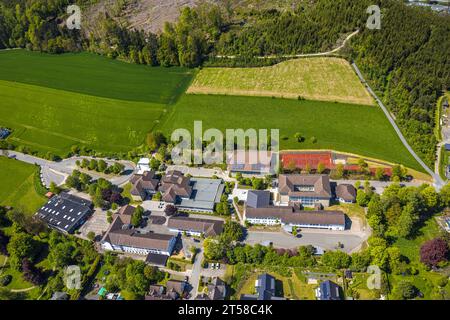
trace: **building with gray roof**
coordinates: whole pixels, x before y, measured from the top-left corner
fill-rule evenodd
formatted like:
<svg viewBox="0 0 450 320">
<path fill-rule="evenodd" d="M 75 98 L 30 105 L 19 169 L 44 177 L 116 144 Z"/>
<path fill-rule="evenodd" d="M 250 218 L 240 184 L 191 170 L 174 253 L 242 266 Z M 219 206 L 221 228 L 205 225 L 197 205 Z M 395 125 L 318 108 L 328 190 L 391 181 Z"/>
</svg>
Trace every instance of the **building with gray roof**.
<svg viewBox="0 0 450 320">
<path fill-rule="evenodd" d="M 270 204 L 270 191 L 266 190 L 250 190 L 248 192 L 246 206 L 250 208 L 264 208 L 269 206 Z"/>
<path fill-rule="evenodd" d="M 179 199 L 175 204 L 180 210 L 199 212 L 213 212 L 216 204 L 219 203 L 225 187 L 223 181 L 220 179 L 192 178 L 191 177 L 189 185 L 192 191 L 189 198 L 184 197 Z"/>
<path fill-rule="evenodd" d="M 65 233 L 72 233 L 79 227 L 84 224 L 84 223 L 92 212 L 92 203 L 85 199 L 63 192 L 59 195 L 53 197 L 42 207 L 39 210 L 36 214 L 38 218 L 45 222 L 49 227 Z"/>
</svg>

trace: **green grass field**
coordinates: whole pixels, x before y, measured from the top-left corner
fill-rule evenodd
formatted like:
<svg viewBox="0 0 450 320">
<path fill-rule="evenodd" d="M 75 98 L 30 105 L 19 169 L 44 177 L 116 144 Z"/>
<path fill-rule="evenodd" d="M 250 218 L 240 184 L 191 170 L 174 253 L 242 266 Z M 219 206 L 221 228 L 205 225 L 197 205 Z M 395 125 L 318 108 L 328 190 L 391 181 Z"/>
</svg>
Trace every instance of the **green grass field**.
<svg viewBox="0 0 450 320">
<path fill-rule="evenodd" d="M 17 145 L 27 146 L 30 150 L 37 151 L 42 155 L 50 152 L 64 157 L 73 145 L 86 146 L 96 151 L 109 153 L 126 152 L 142 144 L 146 135 L 155 125 L 170 103 L 174 103 L 185 90 L 192 78 L 193 70 L 181 68 L 154 68 L 124 63 L 88 53 L 56 55 L 43 54 L 21 50 L 0 51 L 0 126 L 12 127 L 13 133 L 9 140 Z"/>
<path fill-rule="evenodd" d="M 204 68 L 198 74 L 189 89 L 187 93 L 208 94 L 215 94 L 280 97 L 296 99 L 300 96 L 305 99 L 311 100 L 330 101 L 369 105 L 373 105 L 374 101 L 359 80 L 349 64 L 346 60 L 337 58 L 310 58 L 306 59 L 298 59 L 286 61 L 270 67 L 252 68 Z"/>
<path fill-rule="evenodd" d="M 28 146 L 33 150 L 63 154 L 67 153 L 72 145 L 85 145 L 97 151 L 112 152 L 127 151 L 143 143 L 146 135 L 154 125 L 163 112 L 166 106 L 159 104 L 108 99 L 30 85 L 0 81 L 0 120 L 2 124 L 14 129 L 13 135 L 9 139 L 19 144 Z"/>
<path fill-rule="evenodd" d="M 174 107 L 163 122 L 161 127 L 169 136 L 174 129 L 181 128 L 192 130 L 195 120 L 203 120 L 203 130 L 210 128 L 216 128 L 220 130 L 241 128 L 270 129 L 280 129 L 280 142 L 282 150 L 295 149 L 332 149 L 385 160 L 395 163 L 401 163 L 416 170 L 423 171 L 404 147 L 380 109 L 374 106 L 370 106 L 314 101 L 300 101 L 285 99 L 275 99 L 259 97 L 240 97 L 209 95 L 184 95 Z M 300 132 L 306 141 L 300 143 L 294 137 L 296 132 Z M 310 137 L 316 137 L 317 142 L 313 143 Z M 283 141 L 283 136 L 288 139 Z"/>
<path fill-rule="evenodd" d="M 2 182 L 0 185 L 0 206 L 9 206 L 22 208 L 27 213 L 34 213 L 46 200 L 45 198 L 39 195 L 36 191 L 34 183 L 34 175 L 37 174 L 37 169 L 35 166 L 4 157 L 0 157 L 0 181 Z"/>
<path fill-rule="evenodd" d="M 21 50 L 12 50 L 8 51 L 0 51 L 0 79 L 67 91 L 100 97 L 123 100 L 168 104 L 176 101 L 179 96 L 184 93 L 191 80 L 193 71 L 185 68 L 173 68 L 151 67 L 140 65 L 130 64 L 88 53 L 53 55 Z"/>
</svg>

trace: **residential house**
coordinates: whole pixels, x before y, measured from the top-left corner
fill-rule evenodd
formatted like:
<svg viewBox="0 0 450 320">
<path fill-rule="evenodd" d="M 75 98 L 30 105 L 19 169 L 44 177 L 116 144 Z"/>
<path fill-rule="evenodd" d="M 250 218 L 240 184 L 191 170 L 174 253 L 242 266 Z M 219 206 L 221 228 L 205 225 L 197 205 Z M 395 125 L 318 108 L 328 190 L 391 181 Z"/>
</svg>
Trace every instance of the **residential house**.
<svg viewBox="0 0 450 320">
<path fill-rule="evenodd" d="M 331 187 L 328 175 L 304 175 L 296 174 L 284 175 L 285 174 L 279 176 L 279 182 L 277 200 L 282 205 L 296 204 L 308 207 L 313 207 L 319 202 L 323 207 L 327 207 L 330 205 L 330 201 L 332 197 Z"/>
<path fill-rule="evenodd" d="M 93 206 L 91 202 L 83 198 L 77 197 L 65 192 L 53 197 L 43 206 L 39 210 L 36 215 L 50 227 L 64 233 L 72 233 L 84 223 L 92 212 Z"/>
<path fill-rule="evenodd" d="M 169 218 L 167 225 L 170 231 L 175 232 L 181 233 L 185 233 L 189 235 L 200 236 L 213 237 L 222 233 L 223 229 L 224 222 L 222 220 L 218 220 L 198 218 L 193 218 L 178 216 Z"/>
<path fill-rule="evenodd" d="M 256 294 L 252 295 L 247 294 L 241 295 L 240 300 L 285 300 L 285 298 L 276 296 L 276 281 L 274 277 L 266 273 L 259 276 L 255 283 Z"/>
<path fill-rule="evenodd" d="M 333 282 L 329 280 L 323 281 L 316 290 L 316 298 L 319 300 L 341 300 L 341 292 L 342 290 L 340 286 Z"/>
<path fill-rule="evenodd" d="M 337 200 L 341 203 L 354 203 L 356 200 L 356 194 L 357 194 L 356 190 L 354 186 L 350 184 L 339 184 L 336 188 L 336 196 Z"/>
<path fill-rule="evenodd" d="M 156 193 L 159 184 L 159 180 L 156 176 L 154 171 L 146 171 L 141 174 L 135 174 L 130 180 L 132 187 L 130 191 L 131 197 L 132 195 L 133 200 L 138 201 L 144 201 L 150 196 Z"/>
<path fill-rule="evenodd" d="M 184 281 L 172 280 L 168 280 L 166 284 L 166 294 L 175 299 L 172 300 L 174 300 L 180 298 L 186 298 L 187 293 L 188 289 L 188 283 Z"/>
<path fill-rule="evenodd" d="M 201 294 L 196 297 L 196 300 L 224 300 L 227 296 L 228 292 L 227 291 L 227 286 L 225 282 L 220 279 L 221 278 L 215 277 L 207 286 L 207 293 L 205 293 Z"/>
</svg>

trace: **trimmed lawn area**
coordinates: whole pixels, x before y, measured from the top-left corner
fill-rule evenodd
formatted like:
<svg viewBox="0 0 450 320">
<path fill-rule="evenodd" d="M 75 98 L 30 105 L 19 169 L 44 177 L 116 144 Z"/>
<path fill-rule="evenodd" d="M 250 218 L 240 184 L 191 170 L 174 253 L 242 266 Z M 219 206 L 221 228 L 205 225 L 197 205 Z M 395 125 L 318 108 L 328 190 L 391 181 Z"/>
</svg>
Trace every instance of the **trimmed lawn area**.
<svg viewBox="0 0 450 320">
<path fill-rule="evenodd" d="M 319 58 L 310 58 L 289 60 L 270 67 L 252 68 L 203 68 L 198 74 L 187 92 L 198 94 L 216 94 L 237 95 L 279 97 L 295 99 L 301 98 L 310 100 L 333 101 L 358 104 L 373 105 L 374 101 L 359 80 L 349 63 L 345 59 L 321 57 Z"/>
<path fill-rule="evenodd" d="M 225 133 L 225 129 L 279 129 L 281 150 L 314 149 L 328 149 L 352 153 L 373 158 L 381 159 L 395 163 L 401 163 L 408 167 L 421 171 L 424 171 L 404 147 L 383 113 L 378 107 L 317 101 L 301 101 L 273 98 L 202 95 L 184 95 L 161 123 L 161 128 L 169 137 L 175 129 L 184 128 L 193 132 L 194 121 L 203 120 L 203 129 L 216 128 Z M 302 142 L 298 142 L 294 137 L 297 131 L 306 139 Z"/>
<path fill-rule="evenodd" d="M 363 273 L 353 273 L 353 278 L 352 282 L 349 286 L 349 287 L 358 292 L 359 296 L 358 300 L 373 300 L 378 299 L 378 298 L 374 290 L 371 290 L 367 288 L 367 280 L 370 275 L 371 274 Z"/>
<path fill-rule="evenodd" d="M 69 152 L 72 145 L 83 145 L 100 152 L 125 152 L 145 142 L 146 135 L 156 123 L 165 109 L 165 105 L 159 104 L 109 99 L 18 83 L 0 81 L 0 115 L 2 125 L 13 128 L 13 133 L 7 140 L 18 145 L 28 146 L 32 150 L 37 150 L 44 154 L 48 152 L 62 156 Z"/>
<path fill-rule="evenodd" d="M 26 213 L 33 214 L 41 206 L 46 202 L 46 198 L 38 194 L 35 187 L 35 174 L 38 174 L 38 168 L 33 165 L 28 164 L 15 160 L 4 157 L 0 157 L 0 181 L 2 182 L 0 185 L 0 205 L 5 206 L 9 206 L 22 208 Z"/>
<path fill-rule="evenodd" d="M 0 51 L 0 79 L 13 82 L 17 82 L 99 97 L 124 100 L 165 104 L 172 103 L 183 93 L 190 82 L 194 72 L 186 68 L 176 68 L 150 67 L 142 65 L 130 64 L 89 53 L 49 54 L 20 50 Z"/>
<path fill-rule="evenodd" d="M 296 273 L 292 272 L 292 276 L 288 277 L 283 276 L 275 272 L 269 271 L 268 274 L 272 275 L 276 280 L 276 295 L 281 296 L 293 300 L 315 300 L 315 294 L 314 289 L 318 286 L 308 284 L 302 280 L 297 277 Z M 240 289 L 235 295 L 237 300 L 243 294 L 255 294 L 255 282 L 258 276 L 265 272 L 259 271 L 253 273 L 245 280 Z"/>
</svg>

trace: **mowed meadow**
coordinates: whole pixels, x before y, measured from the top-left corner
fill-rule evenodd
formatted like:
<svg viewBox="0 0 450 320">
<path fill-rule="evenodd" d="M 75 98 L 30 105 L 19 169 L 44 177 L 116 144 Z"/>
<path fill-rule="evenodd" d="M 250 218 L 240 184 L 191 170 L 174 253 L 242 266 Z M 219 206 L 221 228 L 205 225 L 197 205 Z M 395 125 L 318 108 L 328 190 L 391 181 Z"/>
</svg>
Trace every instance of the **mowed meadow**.
<svg viewBox="0 0 450 320">
<path fill-rule="evenodd" d="M 27 213 L 32 213 L 46 201 L 44 197 L 37 192 L 35 185 L 39 171 L 36 166 L 4 157 L 0 157 L 0 206 L 11 206 L 16 207 L 18 206 Z"/>
<path fill-rule="evenodd" d="M 124 63 L 87 53 L 56 55 L 41 54 L 22 50 L 0 51 L 0 126 L 6 126 L 13 129 L 13 133 L 9 140 L 15 144 L 28 147 L 30 150 L 64 156 L 73 145 L 85 146 L 99 152 L 111 153 L 126 152 L 144 143 L 146 134 L 150 131 L 164 114 L 170 104 L 175 102 L 186 89 L 192 79 L 193 71 L 183 68 L 154 68 Z"/>
<path fill-rule="evenodd" d="M 184 95 L 161 125 L 161 129 L 168 135 L 177 128 L 186 128 L 193 132 L 194 120 L 203 120 L 203 131 L 212 128 L 217 128 L 223 131 L 228 128 L 257 129 L 279 129 L 280 139 L 280 149 L 285 150 L 308 149 L 331 149 L 384 160 L 395 163 L 400 163 L 422 172 L 421 168 L 404 147 L 383 113 L 378 107 L 373 106 L 315 101 L 301 101 L 277 98 L 231 96 L 209 95 Z M 298 131 L 304 138 L 304 142 L 299 142 L 294 136 Z"/>
<path fill-rule="evenodd" d="M 374 101 L 357 77 L 351 66 L 346 60 L 338 58 L 331 58 L 315 57 L 290 60 L 269 67 L 251 68 L 205 68 L 200 71 L 189 88 L 187 93 L 200 94 L 214 94 L 275 97 L 294 99 L 305 99 L 369 105 L 374 105 Z"/>
</svg>

